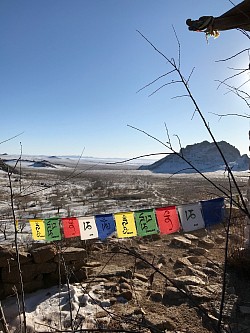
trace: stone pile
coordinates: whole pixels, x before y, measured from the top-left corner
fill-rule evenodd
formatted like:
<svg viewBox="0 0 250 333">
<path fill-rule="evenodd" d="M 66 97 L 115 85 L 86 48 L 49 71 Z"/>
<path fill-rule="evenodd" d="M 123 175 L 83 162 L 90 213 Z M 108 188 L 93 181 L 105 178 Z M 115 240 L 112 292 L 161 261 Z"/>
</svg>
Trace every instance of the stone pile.
<svg viewBox="0 0 250 333">
<path fill-rule="evenodd" d="M 21 269 L 24 292 L 32 292 L 39 289 L 58 284 L 59 278 L 62 283 L 66 282 L 66 276 L 69 276 L 70 282 L 81 281 L 87 278 L 88 273 L 91 269 L 91 267 L 87 267 L 86 250 L 82 248 L 77 248 L 69 247 L 60 252 L 54 245 L 44 245 L 32 249 L 28 251 L 20 251 L 19 256 L 19 260 Z M 0 299 L 21 291 L 20 277 L 17 258 L 15 250 L 10 247 L 0 247 Z"/>
</svg>

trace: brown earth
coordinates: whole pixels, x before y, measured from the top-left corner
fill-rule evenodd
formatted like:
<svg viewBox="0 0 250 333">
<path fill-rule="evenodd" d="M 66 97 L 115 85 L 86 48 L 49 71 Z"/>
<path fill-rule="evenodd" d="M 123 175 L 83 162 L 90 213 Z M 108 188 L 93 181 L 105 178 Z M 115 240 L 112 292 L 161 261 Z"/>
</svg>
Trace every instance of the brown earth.
<svg viewBox="0 0 250 333">
<path fill-rule="evenodd" d="M 191 234 L 176 234 L 164 236 L 138 237 L 124 241 L 114 238 L 107 242 L 91 241 L 80 244 L 87 248 L 88 258 L 87 262 L 89 269 L 88 284 L 89 288 L 100 282 L 104 285 L 106 296 L 110 301 L 110 308 L 100 308 L 100 313 L 97 313 L 97 327 L 101 328 L 157 332 L 192 332 L 196 333 L 215 332 L 250 332 L 250 312 L 249 253 L 239 250 L 243 245 L 243 226 L 245 218 L 235 209 L 229 233 L 229 261 L 224 275 L 226 235 L 226 224 L 215 227 L 211 230 L 202 229 Z M 212 178 L 214 185 L 198 176 L 180 176 L 154 175 L 133 170 L 87 171 L 63 181 L 68 173 L 54 171 L 30 172 L 22 181 L 28 189 L 28 180 L 33 184 L 37 181 L 37 187 L 31 197 L 25 196 L 25 212 L 35 213 L 39 218 L 39 208 L 45 210 L 48 203 L 59 213 L 59 203 L 67 204 L 69 210 L 80 202 L 86 209 L 86 214 L 94 214 L 109 213 L 123 209 L 132 210 L 195 202 L 223 195 L 214 184 L 224 190 L 230 187 L 226 176 Z M 36 191 L 62 180 L 61 185 L 53 188 L 49 194 Z M 245 196 L 246 190 L 246 178 L 240 176 L 237 181 Z M 221 303 L 223 286 L 225 286 L 225 299 Z M 19 188 L 19 183 L 13 183 L 14 190 Z M 66 242 L 62 242 L 63 247 L 72 246 Z M 232 187 L 234 198 L 237 191 Z M 38 197 L 40 208 L 36 202 L 36 196 Z M 222 320 L 219 328 L 218 319 Z M 42 194 L 45 199 L 41 202 Z M 4 192 L 0 195 L 5 198 Z M 108 315 L 109 321 L 105 320 Z"/>
<path fill-rule="evenodd" d="M 116 241 L 105 244 L 93 244 L 89 252 L 89 261 L 99 261 L 101 265 L 90 276 L 94 279 L 90 286 L 98 280 L 103 282 L 106 290 L 106 296 L 112 300 L 112 305 L 108 311 L 112 319 L 108 327 L 138 330 L 147 328 L 152 332 L 166 331 L 171 332 L 242 332 L 250 332 L 250 318 L 249 309 L 250 285 L 247 271 L 239 267 L 239 258 L 233 260 L 240 236 L 238 227 L 233 226 L 229 244 L 229 260 L 226 273 L 224 278 L 224 265 L 226 232 L 224 226 L 220 225 L 210 231 L 200 230 L 189 234 L 160 236 L 133 239 L 125 241 Z M 225 297 L 222 309 L 221 305 L 223 280 L 225 277 Z M 219 317 L 222 325 L 218 327 Z M 240 219 L 237 215 L 236 219 L 238 224 Z M 245 261 L 245 254 L 240 257 Z M 237 228 L 238 235 L 234 236 Z M 100 322 L 101 328 L 104 323 Z"/>
</svg>

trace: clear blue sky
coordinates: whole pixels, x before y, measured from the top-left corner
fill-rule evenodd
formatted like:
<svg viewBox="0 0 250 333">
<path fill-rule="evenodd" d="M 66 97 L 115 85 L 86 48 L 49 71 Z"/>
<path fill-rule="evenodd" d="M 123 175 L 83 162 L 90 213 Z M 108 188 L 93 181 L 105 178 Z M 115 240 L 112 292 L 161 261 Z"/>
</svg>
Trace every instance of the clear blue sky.
<svg viewBox="0 0 250 333">
<path fill-rule="evenodd" d="M 247 68 L 249 60 L 246 55 L 225 63 L 215 63 L 219 59 L 223 59 L 249 46 L 249 40 L 237 31 L 222 32 L 218 39 L 210 38 L 208 45 L 204 34 L 187 31 L 186 18 L 196 19 L 203 15 L 218 16 L 232 7 L 230 0 L 174 0 L 0 0 L 0 107 L 1 121 L 0 142 L 23 131 L 20 137 L 0 145 L 0 153 L 20 153 L 20 140 L 25 154 L 36 154 L 59 155 L 80 154 L 85 146 L 84 155 L 100 157 L 130 157 L 149 153 L 164 152 L 165 148 L 142 134 L 128 127 L 127 124 L 140 128 L 166 142 L 167 138 L 164 123 L 166 123 L 174 146 L 178 150 L 178 144 L 174 134 L 179 136 L 183 146 L 210 139 L 198 115 L 192 119 L 194 108 L 187 98 L 171 99 L 184 93 L 182 85 L 167 86 L 149 98 L 148 95 L 160 86 L 175 77 L 164 78 L 138 94 L 137 90 L 171 69 L 160 55 L 156 53 L 136 31 L 140 31 L 168 57 L 178 59 L 178 49 L 172 26 L 174 26 L 181 45 L 181 65 L 184 75 L 188 76 L 193 67 L 196 67 L 190 82 L 190 87 L 212 130 L 218 141 L 225 140 L 237 147 L 243 154 L 248 152 L 248 137 L 249 123 L 247 119 L 230 117 L 220 120 L 210 113 L 248 113 L 248 109 L 244 102 L 233 94 L 226 94 L 226 87 L 217 89 L 218 83 L 214 80 L 222 80 L 234 73 L 228 67 Z M 238 84 L 245 78 L 237 78 L 231 83 Z M 249 84 L 244 87 L 249 90 Z"/>
</svg>

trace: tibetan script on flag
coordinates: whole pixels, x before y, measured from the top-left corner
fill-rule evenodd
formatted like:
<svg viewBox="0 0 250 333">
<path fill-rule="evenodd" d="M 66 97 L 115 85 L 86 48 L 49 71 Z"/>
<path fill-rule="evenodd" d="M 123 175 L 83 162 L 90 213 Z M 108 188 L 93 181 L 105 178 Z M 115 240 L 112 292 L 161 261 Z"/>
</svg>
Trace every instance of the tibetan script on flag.
<svg viewBox="0 0 250 333">
<path fill-rule="evenodd" d="M 79 226 L 78 219 L 74 217 L 69 217 L 71 218 L 62 218 L 62 222 L 64 234 L 65 238 L 68 238 L 80 236 L 80 231 Z"/>
<path fill-rule="evenodd" d="M 36 219 L 38 220 L 29 220 L 32 232 L 32 236 L 34 240 L 45 240 L 45 229 L 44 220 Z"/>
<path fill-rule="evenodd" d="M 160 231 L 163 234 L 169 234 L 177 232 L 180 230 L 180 224 L 177 212 L 175 206 L 168 206 L 170 207 L 158 208 L 156 210 L 156 215 Z"/>
<path fill-rule="evenodd" d="M 80 229 L 80 234 L 81 240 L 85 240 L 89 239 L 98 238 L 98 231 L 96 225 L 94 216 L 90 216 L 88 217 L 82 217 L 78 218 L 79 225 Z"/>
<path fill-rule="evenodd" d="M 97 215 L 95 216 L 95 220 L 98 232 L 98 237 L 102 240 L 106 239 L 108 237 L 114 233 L 116 229 L 115 228 L 115 222 L 112 214 L 105 214 L 101 215 Z"/>
<path fill-rule="evenodd" d="M 53 218 L 49 219 L 45 219 L 44 221 L 45 227 L 45 236 L 47 241 L 54 241 L 61 240 L 61 233 L 60 226 L 60 222 L 58 218 Z"/>
<path fill-rule="evenodd" d="M 155 234 L 159 232 L 155 215 L 154 209 L 149 209 L 145 210 L 135 211 L 134 213 L 136 225 L 138 236 L 145 236 Z"/>
<path fill-rule="evenodd" d="M 184 232 L 188 232 L 200 229 L 205 227 L 205 225 L 201 211 L 201 205 L 198 203 L 194 203 L 196 204 L 192 204 L 182 205 L 177 207 L 180 218 L 181 224 Z"/>
<path fill-rule="evenodd" d="M 133 237 L 137 235 L 135 221 L 133 212 L 125 212 L 123 213 L 116 213 L 114 214 L 117 232 L 117 236 L 118 238 L 122 238 Z"/>
</svg>

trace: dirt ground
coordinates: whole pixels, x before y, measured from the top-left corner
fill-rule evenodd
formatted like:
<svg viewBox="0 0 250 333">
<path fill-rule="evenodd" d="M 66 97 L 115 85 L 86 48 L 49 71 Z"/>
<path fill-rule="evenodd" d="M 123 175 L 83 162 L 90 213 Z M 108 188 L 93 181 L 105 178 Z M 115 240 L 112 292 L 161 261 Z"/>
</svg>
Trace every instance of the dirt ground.
<svg viewBox="0 0 250 333">
<path fill-rule="evenodd" d="M 239 250 L 243 245 L 243 229 L 244 217 L 235 209 L 229 234 L 229 262 L 225 269 L 226 224 L 222 224 L 210 230 L 202 229 L 187 235 L 179 234 L 132 238 L 125 241 L 114 238 L 106 242 L 95 241 L 86 243 L 89 263 L 99 262 L 99 266 L 92 269 L 88 281 L 90 286 L 99 281 L 104 283 L 107 298 L 112 300 L 111 307 L 107 310 L 109 318 L 108 327 L 102 319 L 105 315 L 100 315 L 98 328 L 120 329 L 124 331 L 179 332 L 201 333 L 210 332 L 250 332 L 250 282 L 249 277 L 250 267 L 247 254 Z M 12 182 L 16 199 L 23 203 L 15 209 L 18 216 L 22 214 L 25 206 L 25 216 L 42 217 L 53 213 L 62 216 L 69 214 L 98 214 L 158 207 L 188 203 L 214 198 L 228 193 L 229 183 L 226 175 L 211 174 L 207 176 L 210 181 L 196 175 L 177 175 L 173 177 L 169 175 L 156 175 L 131 169 L 120 169 L 96 170 L 87 168 L 70 175 L 69 171 L 48 170 L 38 171 L 24 170 L 22 184 L 27 189 L 20 194 L 18 190 L 20 186 L 19 182 Z M 244 196 L 246 192 L 247 177 L 240 175 L 236 178 Z M 189 241 L 190 245 L 176 244 L 174 240 L 177 236 L 182 236 Z M 1 198 L 5 200 L 8 194 L 2 185 Z M 188 276 L 195 277 L 196 281 L 185 282 Z M 225 286 L 225 300 L 221 302 L 224 284 Z M 7 177 L 2 177 L 1 183 L 7 185 Z M 9 213 L 2 207 L 5 220 Z M 237 198 L 235 188 L 232 188 L 233 194 Z M 222 320 L 218 327 L 218 318 Z M 184 282 L 177 279 L 183 278 Z"/>
<path fill-rule="evenodd" d="M 197 236 L 191 247 L 173 246 L 173 240 L 177 234 L 145 239 L 132 239 L 112 245 L 99 245 L 101 249 L 95 243 L 90 253 L 90 260 L 101 262 L 101 267 L 94 274 L 95 279 L 102 277 L 113 283 L 112 290 L 107 288 L 107 296 L 112 298 L 121 292 L 121 284 L 125 282 L 131 286 L 132 298 L 124 303 L 116 302 L 110 309 L 112 315 L 111 326 L 127 329 L 142 329 L 148 326 L 151 332 L 165 331 L 170 332 L 231 332 L 250 331 L 250 319 L 249 314 L 242 314 L 238 309 L 244 305 L 249 305 L 250 289 L 249 275 L 231 264 L 230 260 L 225 277 L 226 290 L 223 308 L 222 325 L 218 329 L 218 321 L 221 303 L 224 269 L 225 241 L 225 230 L 221 225 L 208 233 L 204 230 L 197 231 L 185 237 Z M 203 279 L 205 284 L 200 287 L 181 285 L 184 294 L 167 293 L 167 289 L 177 285 L 171 282 L 177 277 L 191 275 L 189 267 L 181 262 L 184 257 L 193 261 L 194 275 Z M 204 254 L 198 254 L 194 250 L 202 239 L 210 239 L 215 245 Z M 127 274 L 119 276 L 118 272 L 123 268 Z M 144 283 L 140 284 L 136 278 L 137 273 Z M 155 268 L 160 267 L 159 271 L 155 273 Z M 132 278 L 128 273 L 132 271 Z M 113 272 L 110 277 L 109 272 Z M 207 293 L 212 290 L 212 294 Z M 235 244 L 234 240 L 231 244 Z"/>
</svg>

